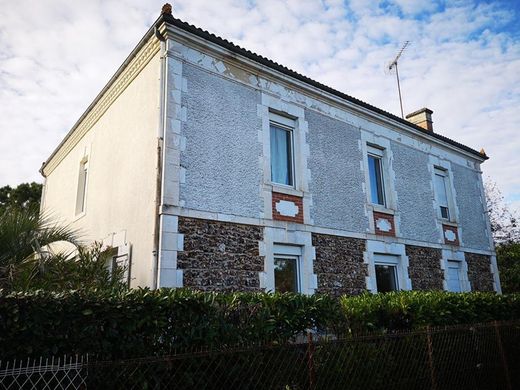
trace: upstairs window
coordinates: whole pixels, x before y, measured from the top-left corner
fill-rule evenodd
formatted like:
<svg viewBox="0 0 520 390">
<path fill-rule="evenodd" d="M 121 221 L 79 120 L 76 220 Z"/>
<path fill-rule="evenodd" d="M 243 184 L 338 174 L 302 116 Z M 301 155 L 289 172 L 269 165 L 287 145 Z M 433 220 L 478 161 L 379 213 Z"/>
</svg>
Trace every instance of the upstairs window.
<svg viewBox="0 0 520 390">
<path fill-rule="evenodd" d="M 439 208 L 438 210 L 440 218 L 448 220 L 450 219 L 449 201 L 448 182 L 448 172 L 439 168 L 435 168 L 434 182 L 435 192 L 436 201 Z"/>
<path fill-rule="evenodd" d="M 370 193 L 370 198 L 372 203 L 379 205 L 386 206 L 385 191 L 384 187 L 383 164 L 383 150 L 368 146 L 368 162 Z"/>
<path fill-rule="evenodd" d="M 270 163 L 271 167 L 271 181 L 274 183 L 292 187 L 294 187 L 294 167 L 293 128 L 273 121 L 270 121 L 270 151 L 271 159 Z"/>
<path fill-rule="evenodd" d="M 77 192 L 76 207 L 75 214 L 78 215 L 85 212 L 86 208 L 86 196 L 88 177 L 88 160 L 84 159 L 80 164 L 78 179 L 78 185 Z"/>
</svg>

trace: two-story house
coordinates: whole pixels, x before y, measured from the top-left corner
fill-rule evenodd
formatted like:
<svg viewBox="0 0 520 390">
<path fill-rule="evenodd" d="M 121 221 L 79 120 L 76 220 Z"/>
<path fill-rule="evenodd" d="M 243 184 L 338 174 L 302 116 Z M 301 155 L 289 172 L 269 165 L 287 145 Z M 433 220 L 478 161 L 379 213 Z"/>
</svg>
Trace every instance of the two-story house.
<svg viewBox="0 0 520 390">
<path fill-rule="evenodd" d="M 161 15 L 41 168 L 45 178 L 43 209 L 83 231 L 86 239 L 102 241 L 115 249 L 115 260 L 128 265 L 131 286 L 188 287 L 205 290 L 288 291 L 356 294 L 365 291 L 428 289 L 459 291 L 480 290 L 501 290 L 485 203 L 480 166 L 488 157 L 433 131 L 432 112 L 425 108 L 407 116 L 407 121 L 324 85 L 171 16 L 171 7 L 165 4 Z"/>
</svg>

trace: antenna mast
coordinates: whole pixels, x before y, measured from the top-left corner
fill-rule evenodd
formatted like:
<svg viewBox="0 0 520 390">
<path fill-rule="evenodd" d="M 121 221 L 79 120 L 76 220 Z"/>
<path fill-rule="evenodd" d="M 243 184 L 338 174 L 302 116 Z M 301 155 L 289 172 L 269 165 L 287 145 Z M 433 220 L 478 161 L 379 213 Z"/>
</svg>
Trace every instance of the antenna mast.
<svg viewBox="0 0 520 390">
<path fill-rule="evenodd" d="M 399 97 L 401 113 L 402 118 L 404 119 L 403 105 L 402 100 L 398 70 L 398 61 L 401 56 L 406 48 L 410 43 L 410 41 L 405 41 L 405 42 L 393 61 L 388 65 L 388 70 L 391 71 L 395 66 L 397 82 Z"/>
</svg>

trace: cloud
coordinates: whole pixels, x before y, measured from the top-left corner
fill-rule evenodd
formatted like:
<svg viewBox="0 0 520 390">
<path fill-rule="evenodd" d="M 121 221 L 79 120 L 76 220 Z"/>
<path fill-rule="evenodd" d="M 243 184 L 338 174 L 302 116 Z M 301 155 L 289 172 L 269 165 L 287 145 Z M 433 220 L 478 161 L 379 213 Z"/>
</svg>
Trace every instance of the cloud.
<svg viewBox="0 0 520 390">
<path fill-rule="evenodd" d="M 182 19 L 222 36 L 333 87 L 396 114 L 400 113 L 394 76 L 385 74 L 385 68 L 405 40 L 413 41 L 399 64 L 405 111 L 410 112 L 426 105 L 433 110 L 436 131 L 477 149 L 484 147 L 491 159 L 483 165 L 484 171 L 496 181 L 508 199 L 516 202 L 520 195 L 520 161 L 518 128 L 520 121 L 520 51 L 518 10 L 508 9 L 501 2 L 401 0 L 375 2 L 330 0 L 317 1 L 277 0 L 250 1 L 228 0 L 213 2 L 203 0 L 179 1 L 173 2 L 174 13 Z M 87 2 L 56 0 L 41 2 L 0 0 L 0 163 L 0 185 L 40 179 L 37 170 L 122 62 L 157 16 L 164 0 L 143 2 L 136 0 L 110 1 L 94 0 Z M 29 33 L 23 26 L 31 26 Z"/>
</svg>

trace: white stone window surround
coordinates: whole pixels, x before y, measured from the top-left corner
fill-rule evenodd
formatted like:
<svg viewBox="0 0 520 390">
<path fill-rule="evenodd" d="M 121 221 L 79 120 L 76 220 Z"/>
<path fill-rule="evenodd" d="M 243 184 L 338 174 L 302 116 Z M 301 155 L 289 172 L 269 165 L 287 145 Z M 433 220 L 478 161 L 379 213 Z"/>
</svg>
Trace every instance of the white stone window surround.
<svg viewBox="0 0 520 390">
<path fill-rule="evenodd" d="M 367 264 L 368 270 L 368 275 L 366 278 L 366 282 L 367 290 L 373 293 L 377 293 L 377 286 L 375 266 L 378 262 L 376 258 L 379 255 L 390 255 L 395 256 L 398 260 L 396 265 L 397 269 L 397 274 L 398 290 L 412 290 L 412 284 L 408 273 L 409 259 L 406 253 L 406 248 L 404 244 L 392 243 L 374 240 L 367 240 L 366 245 L 366 250 L 364 253 L 364 263 Z"/>
<path fill-rule="evenodd" d="M 74 207 L 73 222 L 85 216 L 87 209 L 87 200 L 91 166 L 91 149 L 90 145 L 84 147 L 83 155 L 79 162 L 79 169 L 77 178 L 76 189 L 76 202 L 74 203 Z"/>
<path fill-rule="evenodd" d="M 448 261 L 454 261 L 459 262 L 459 271 L 461 291 L 463 292 L 467 292 L 471 291 L 471 286 L 470 282 L 468 278 L 468 267 L 465 258 L 464 252 L 460 251 L 455 251 L 448 249 L 443 249 L 442 252 L 441 264 L 441 268 L 444 274 L 443 283 L 443 289 L 448 292 Z"/>
<path fill-rule="evenodd" d="M 259 243 L 259 250 L 260 256 L 264 256 L 264 271 L 259 273 L 260 283 L 260 287 L 269 293 L 275 291 L 274 268 L 274 259 L 276 255 L 299 256 L 299 290 L 301 294 L 312 295 L 317 287 L 317 277 L 313 272 L 313 265 L 315 257 L 315 249 L 312 245 L 312 236 L 310 232 L 296 231 L 291 231 L 282 228 L 264 227 L 264 240 Z"/>
<path fill-rule="evenodd" d="M 362 171 L 364 176 L 363 190 L 366 196 L 365 201 L 365 207 L 369 221 L 369 232 L 375 232 L 375 222 L 373 216 L 373 211 L 394 215 L 394 226 L 396 236 L 399 237 L 400 233 L 399 223 L 400 219 L 397 210 L 397 194 L 395 188 L 395 173 L 393 169 L 393 153 L 391 149 L 390 140 L 384 137 L 378 136 L 361 128 L 361 149 L 362 161 L 360 162 Z M 375 149 L 379 149 L 382 162 L 383 190 L 384 190 L 385 206 L 372 203 L 370 189 L 370 182 L 368 162 L 368 155 Z"/>
<path fill-rule="evenodd" d="M 461 228 L 457 222 L 459 219 L 459 210 L 456 201 L 456 191 L 454 185 L 454 179 L 450 161 L 434 156 L 430 155 L 428 169 L 431 175 L 430 185 L 431 187 L 431 193 L 433 194 L 432 203 L 436 217 L 436 221 L 439 233 L 439 243 L 444 243 L 444 229 L 442 225 L 444 224 L 457 227 L 458 233 L 458 237 L 460 246 L 463 246 L 462 233 Z M 445 172 L 446 176 L 446 188 L 448 200 L 449 216 L 451 216 L 449 220 L 441 217 L 440 211 L 440 207 L 437 201 L 437 197 L 435 189 L 435 178 L 436 170 L 441 170 Z"/>
<path fill-rule="evenodd" d="M 312 175 L 307 167 L 307 162 L 310 152 L 306 137 L 308 130 L 308 124 L 305 119 L 304 110 L 301 106 L 284 101 L 273 95 L 262 92 L 261 99 L 262 103 L 257 105 L 257 113 L 262 121 L 262 128 L 259 132 L 258 137 L 263 146 L 262 155 L 259 162 L 263 176 L 263 180 L 260 186 L 260 190 L 264 203 L 264 211 L 260 213 L 259 218 L 272 219 L 272 191 L 302 197 L 303 197 L 303 205 L 304 223 L 313 224 L 310 215 L 310 207 L 312 203 L 312 198 L 309 192 L 309 183 Z M 292 127 L 293 142 L 294 186 L 287 186 L 271 182 L 270 123 L 275 122 Z"/>
</svg>

